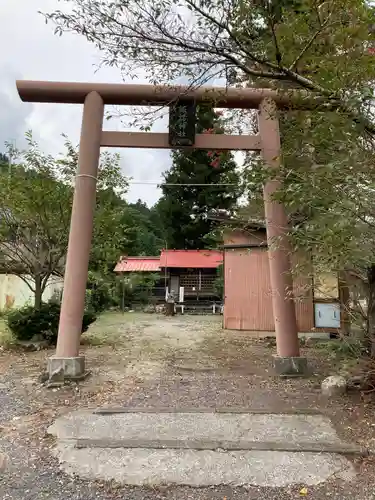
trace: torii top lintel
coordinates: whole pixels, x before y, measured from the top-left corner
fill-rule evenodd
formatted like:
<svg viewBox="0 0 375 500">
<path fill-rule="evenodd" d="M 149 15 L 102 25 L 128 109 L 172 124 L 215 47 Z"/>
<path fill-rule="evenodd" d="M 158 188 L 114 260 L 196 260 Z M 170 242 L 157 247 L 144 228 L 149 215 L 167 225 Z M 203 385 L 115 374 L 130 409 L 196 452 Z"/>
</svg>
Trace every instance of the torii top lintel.
<svg viewBox="0 0 375 500">
<path fill-rule="evenodd" d="M 153 105 L 170 104 L 178 99 L 181 101 L 212 102 L 216 107 L 246 109 L 257 109 L 262 101 L 267 98 L 274 100 L 280 109 L 290 108 L 307 110 L 328 106 L 322 99 L 314 97 L 311 93 L 304 91 L 291 90 L 283 92 L 270 89 L 210 87 L 204 86 L 194 89 L 184 86 L 164 86 L 129 84 L 80 83 L 74 82 L 57 82 L 18 80 L 16 83 L 18 92 L 22 101 L 31 102 L 83 104 L 87 95 L 94 91 L 100 94 L 105 104 L 116 105 Z"/>
</svg>

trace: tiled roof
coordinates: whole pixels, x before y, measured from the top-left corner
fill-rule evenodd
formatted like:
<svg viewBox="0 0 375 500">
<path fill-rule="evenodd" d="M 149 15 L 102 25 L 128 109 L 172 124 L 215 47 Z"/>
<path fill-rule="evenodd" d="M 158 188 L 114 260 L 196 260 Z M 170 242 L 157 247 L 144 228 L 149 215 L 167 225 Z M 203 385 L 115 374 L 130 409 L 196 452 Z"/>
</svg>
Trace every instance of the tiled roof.
<svg viewBox="0 0 375 500">
<path fill-rule="evenodd" d="M 114 270 L 116 272 L 156 272 L 160 270 L 160 257 L 121 257 Z"/>
<path fill-rule="evenodd" d="M 160 267 L 175 268 L 217 268 L 223 261 L 223 256 L 222 252 L 215 250 L 162 250 L 160 258 Z"/>
</svg>

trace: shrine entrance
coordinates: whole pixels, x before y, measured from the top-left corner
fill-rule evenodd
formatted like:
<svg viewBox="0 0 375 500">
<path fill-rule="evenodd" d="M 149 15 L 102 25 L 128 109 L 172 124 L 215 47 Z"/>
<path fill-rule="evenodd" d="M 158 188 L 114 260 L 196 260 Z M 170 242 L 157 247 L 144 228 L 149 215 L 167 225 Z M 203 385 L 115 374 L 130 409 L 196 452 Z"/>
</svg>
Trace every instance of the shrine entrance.
<svg viewBox="0 0 375 500">
<path fill-rule="evenodd" d="M 184 87 L 114 84 L 68 83 L 31 81 L 17 81 L 17 89 L 22 100 L 26 102 L 84 104 L 79 153 L 79 159 L 74 194 L 56 355 L 49 359 L 49 376 L 60 372 L 62 379 L 83 377 L 85 373 L 85 361 L 79 351 L 92 232 L 100 147 L 175 149 L 190 148 L 213 150 L 227 150 L 260 151 L 269 168 L 277 170 L 280 164 L 280 142 L 278 110 L 292 107 L 301 107 L 296 102 L 301 103 L 301 94 L 282 94 L 272 90 L 202 87 L 193 91 Z M 299 374 L 304 372 L 306 361 L 300 357 L 295 308 L 292 296 L 293 285 L 291 273 L 290 248 L 287 235 L 288 221 L 284 207 L 273 199 L 273 194 L 280 187 L 280 180 L 274 179 L 264 185 L 264 199 L 268 249 L 268 259 L 277 346 L 275 365 L 280 374 Z M 102 131 L 105 104 L 114 105 L 139 105 L 170 106 L 170 124 L 169 133 Z M 195 105 L 203 102 L 211 102 L 217 108 L 259 109 L 259 135 L 195 134 Z M 317 102 L 304 97 L 304 109 L 316 107 Z M 270 244 L 277 239 L 277 245 Z"/>
</svg>

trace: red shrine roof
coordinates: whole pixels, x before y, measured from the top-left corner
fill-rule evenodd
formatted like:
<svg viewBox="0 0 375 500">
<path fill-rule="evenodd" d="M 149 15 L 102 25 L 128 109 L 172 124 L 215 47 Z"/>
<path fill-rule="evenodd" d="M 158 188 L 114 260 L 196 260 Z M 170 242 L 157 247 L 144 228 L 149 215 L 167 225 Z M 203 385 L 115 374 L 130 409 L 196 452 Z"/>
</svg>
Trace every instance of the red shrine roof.
<svg viewBox="0 0 375 500">
<path fill-rule="evenodd" d="M 218 268 L 223 261 L 223 256 L 222 252 L 215 250 L 162 250 L 160 258 L 160 267 L 175 268 Z"/>
<path fill-rule="evenodd" d="M 121 257 L 114 270 L 116 272 L 156 272 L 160 270 L 160 257 Z"/>
<path fill-rule="evenodd" d="M 162 250 L 160 257 L 139 257 L 125 256 L 121 257 L 114 270 L 116 272 L 156 272 L 165 267 L 170 268 L 217 268 L 223 263 L 223 256 L 222 252 L 215 250 Z"/>
</svg>

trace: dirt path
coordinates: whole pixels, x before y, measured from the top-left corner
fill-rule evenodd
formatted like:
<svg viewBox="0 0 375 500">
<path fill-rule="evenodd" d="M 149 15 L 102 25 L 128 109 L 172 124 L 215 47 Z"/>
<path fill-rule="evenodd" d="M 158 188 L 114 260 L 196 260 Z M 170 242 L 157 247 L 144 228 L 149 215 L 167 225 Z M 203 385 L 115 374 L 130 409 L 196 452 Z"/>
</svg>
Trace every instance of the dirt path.
<svg viewBox="0 0 375 500">
<path fill-rule="evenodd" d="M 47 427 L 57 416 L 80 408 L 123 405 L 131 406 L 197 408 L 230 407 L 265 408 L 280 411 L 286 408 L 317 408 L 330 415 L 344 439 L 370 446 L 375 444 L 373 422 L 374 406 L 372 401 L 350 396 L 327 403 L 321 400 L 319 389 L 321 379 L 337 369 L 324 351 L 312 347 L 305 350 L 315 374 L 309 378 L 284 381 L 273 377 L 271 367 L 273 349 L 263 340 L 251 339 L 247 336 L 222 331 L 219 317 L 181 317 L 169 318 L 131 313 L 124 315 L 114 313 L 103 316 L 84 337 L 83 349 L 93 376 L 81 384 L 64 387 L 60 390 L 47 390 L 36 382 L 37 376 L 45 367 L 46 359 L 52 352 L 23 353 L 0 352 L 0 453 L 7 456 L 7 467 L 0 477 L 0 499 L 32 500 L 37 499 L 62 500 L 66 498 L 86 500 L 120 498 L 132 500 L 165 498 L 184 500 L 190 498 L 197 500 L 210 499 L 286 499 L 299 497 L 299 490 L 269 490 L 256 488 L 250 490 L 223 488 L 196 490 L 185 488 L 168 488 L 156 491 L 143 488 L 117 488 L 113 485 L 91 483 L 63 475 L 49 452 L 54 443 L 46 433 Z M 368 473 L 374 465 L 370 459 L 356 463 L 360 475 L 355 483 L 344 486 L 339 480 L 310 490 L 308 496 L 315 499 L 332 498 L 367 500 L 371 498 L 375 487 Z"/>
</svg>

